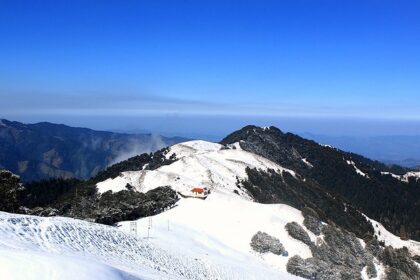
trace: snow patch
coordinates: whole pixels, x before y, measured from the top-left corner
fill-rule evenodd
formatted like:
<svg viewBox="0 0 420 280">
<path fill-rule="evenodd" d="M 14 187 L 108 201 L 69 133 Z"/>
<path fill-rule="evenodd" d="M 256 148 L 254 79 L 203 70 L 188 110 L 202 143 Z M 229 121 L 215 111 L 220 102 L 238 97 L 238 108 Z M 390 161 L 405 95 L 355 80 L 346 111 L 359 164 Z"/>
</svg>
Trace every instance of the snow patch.
<svg viewBox="0 0 420 280">
<path fill-rule="evenodd" d="M 334 149 L 334 147 L 328 144 L 323 144 L 319 143 L 320 146 L 321 144 L 321 146 L 329 148 Z"/>
<path fill-rule="evenodd" d="M 419 180 L 420 178 L 420 172 L 416 172 L 412 171 L 411 172 L 407 172 L 407 173 L 403 175 L 403 181 L 404 181 L 408 182 L 410 178 L 416 178 L 416 180 Z"/>
<path fill-rule="evenodd" d="M 308 167 L 313 168 L 313 165 L 305 158 L 300 159 L 305 163 Z"/>
<path fill-rule="evenodd" d="M 382 224 L 364 215 L 367 219 L 371 222 L 375 232 L 375 235 L 379 241 L 383 241 L 384 242 L 386 246 L 391 246 L 394 248 L 398 248 L 407 247 L 410 252 L 414 255 L 420 255 L 420 242 L 412 240 L 404 240 L 388 231 Z"/>
<path fill-rule="evenodd" d="M 388 175 L 392 176 L 392 177 L 404 182 L 409 182 L 410 178 L 414 178 L 417 180 L 419 180 L 420 178 L 420 172 L 410 171 L 403 175 L 397 175 L 393 173 L 389 172 L 381 172 L 382 175 Z"/>
<path fill-rule="evenodd" d="M 393 174 L 395 173 L 387 172 L 381 172 L 382 175 L 388 175 L 393 176 L 391 177 L 401 180 L 403 179 L 402 177 L 404 176 Z"/>
<path fill-rule="evenodd" d="M 364 177 L 369 178 L 369 176 L 360 170 L 356 165 L 354 161 L 350 160 L 346 160 L 346 162 L 348 165 L 352 165 L 354 168 L 357 174 L 358 174 Z"/>
<path fill-rule="evenodd" d="M 108 191 L 117 192 L 128 189 L 126 188 L 127 184 L 131 185 L 135 184 L 138 180 L 140 175 L 139 172 L 131 171 L 126 171 L 128 172 L 124 172 L 119 176 L 115 178 L 114 179 L 110 178 L 97 184 L 98 193 L 102 194 Z"/>
</svg>

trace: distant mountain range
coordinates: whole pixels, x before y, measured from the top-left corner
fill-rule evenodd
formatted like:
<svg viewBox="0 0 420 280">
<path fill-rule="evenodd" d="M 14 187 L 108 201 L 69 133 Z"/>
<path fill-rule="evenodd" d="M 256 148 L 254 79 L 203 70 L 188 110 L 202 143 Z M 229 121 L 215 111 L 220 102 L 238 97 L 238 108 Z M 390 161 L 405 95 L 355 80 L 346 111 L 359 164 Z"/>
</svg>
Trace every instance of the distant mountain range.
<svg viewBox="0 0 420 280">
<path fill-rule="evenodd" d="M 0 168 L 7 169 L 21 176 L 22 181 L 28 181 L 54 177 L 87 179 L 111 164 L 121 161 L 138 154 L 153 152 L 167 146 L 187 140 L 183 138 L 175 137 L 170 138 L 151 134 L 129 134 L 100 131 L 44 122 L 32 124 L 24 124 L 19 122 L 2 119 L 0 123 Z"/>
<path fill-rule="evenodd" d="M 302 279 L 297 277 L 322 280 L 341 279 L 407 279 L 420 280 L 420 270 L 416 262 L 420 262 L 420 173 L 404 167 L 388 165 L 289 133 L 285 133 L 275 127 L 260 127 L 249 125 L 228 135 L 219 143 L 198 140 L 179 143 L 153 153 L 141 154 L 110 166 L 88 180 L 69 180 L 57 179 L 21 184 L 18 177 L 7 171 L 0 171 L 0 211 L 14 212 L 25 216 L 0 213 L 0 237 L 9 239 L 5 249 L 13 252 L 13 245 L 30 239 L 32 243 L 23 244 L 29 252 L 35 248 L 50 251 L 53 244 L 62 244 L 57 249 L 94 257 L 100 260 L 104 256 L 117 258 L 141 271 L 151 266 L 153 273 L 164 273 L 153 278 L 162 279 Z M 111 228 L 63 218 L 42 219 L 26 215 L 62 216 L 115 226 Z M 130 249 L 130 244 L 142 244 L 145 240 L 157 249 Z M 147 237 L 130 242 L 137 235 Z M 148 242 L 149 233 L 153 239 Z"/>
<path fill-rule="evenodd" d="M 389 164 L 395 164 L 412 168 L 420 168 L 420 135 L 397 135 L 387 136 L 365 137 L 337 136 L 331 136 L 306 133 L 301 133 L 300 135 L 305 138 L 314 140 L 320 143 L 328 144 L 343 150 L 360 154 L 366 157 Z"/>
</svg>

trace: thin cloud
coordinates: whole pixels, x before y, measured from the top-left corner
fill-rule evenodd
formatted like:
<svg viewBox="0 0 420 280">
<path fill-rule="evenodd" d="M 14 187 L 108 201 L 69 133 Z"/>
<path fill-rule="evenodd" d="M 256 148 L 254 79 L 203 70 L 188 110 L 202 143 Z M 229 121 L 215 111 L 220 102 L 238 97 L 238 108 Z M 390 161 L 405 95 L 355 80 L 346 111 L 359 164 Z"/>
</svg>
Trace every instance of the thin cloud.
<svg viewBox="0 0 420 280">
<path fill-rule="evenodd" d="M 24 91 L 0 93 L 0 110 L 5 115 L 16 115 L 20 114 L 31 115 L 64 115 L 97 116 L 131 116 L 172 114 L 177 115 L 198 115 L 257 116 L 284 116 L 307 117 L 344 117 L 369 118 L 400 119 L 420 119 L 420 115 L 415 105 L 407 105 L 403 107 L 399 105 L 380 105 L 371 106 L 364 104 L 332 105 L 310 104 L 303 102 L 299 104 L 288 102 L 258 102 L 249 103 L 233 102 L 229 103 L 225 102 L 175 98 L 166 96 L 130 92 L 118 93 L 91 91 L 71 93 L 63 92 L 49 92 Z"/>
</svg>

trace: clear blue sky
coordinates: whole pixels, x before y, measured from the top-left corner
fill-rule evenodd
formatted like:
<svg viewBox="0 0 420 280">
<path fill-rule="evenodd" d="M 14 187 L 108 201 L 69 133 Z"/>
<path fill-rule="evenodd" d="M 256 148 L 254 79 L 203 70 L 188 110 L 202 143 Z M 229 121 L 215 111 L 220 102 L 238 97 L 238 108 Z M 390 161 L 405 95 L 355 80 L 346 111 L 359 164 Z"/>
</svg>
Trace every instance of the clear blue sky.
<svg viewBox="0 0 420 280">
<path fill-rule="evenodd" d="M 223 133 L 247 122 L 284 125 L 293 130 L 332 133 L 353 134 L 355 127 L 343 132 L 343 123 L 349 123 L 353 120 L 362 125 L 360 133 L 376 130 L 375 122 L 396 124 L 387 132 L 386 127 L 376 134 L 399 133 L 420 133 L 420 0 L 336 1 L 297 0 L 283 1 L 178 1 L 174 0 L 130 1 L 37 1 L 1 0 L 0 7 L 0 117 L 29 121 L 46 120 L 99 128 L 143 129 L 176 133 L 176 129 L 188 130 L 189 124 L 194 133 L 205 133 L 206 129 L 199 125 L 218 121 L 212 134 Z M 306 126 L 292 126 L 296 121 L 312 123 Z M 337 126 L 324 126 L 329 120 Z M 405 122 L 405 130 L 397 130 Z"/>
</svg>

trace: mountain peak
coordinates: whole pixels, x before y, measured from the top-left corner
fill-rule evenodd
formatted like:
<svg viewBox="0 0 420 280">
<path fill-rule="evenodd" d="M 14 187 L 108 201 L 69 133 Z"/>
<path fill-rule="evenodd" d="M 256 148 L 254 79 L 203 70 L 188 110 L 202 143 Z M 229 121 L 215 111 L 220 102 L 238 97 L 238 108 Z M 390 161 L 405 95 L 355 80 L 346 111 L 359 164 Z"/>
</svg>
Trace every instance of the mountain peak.
<svg viewBox="0 0 420 280">
<path fill-rule="evenodd" d="M 224 138 L 221 142 L 221 143 L 226 144 L 230 144 L 241 141 L 245 141 L 249 138 L 253 136 L 255 136 L 267 134 L 272 134 L 283 135 L 284 133 L 279 129 L 277 127 L 271 126 L 262 127 L 253 125 L 248 125 L 230 134 Z"/>
</svg>

